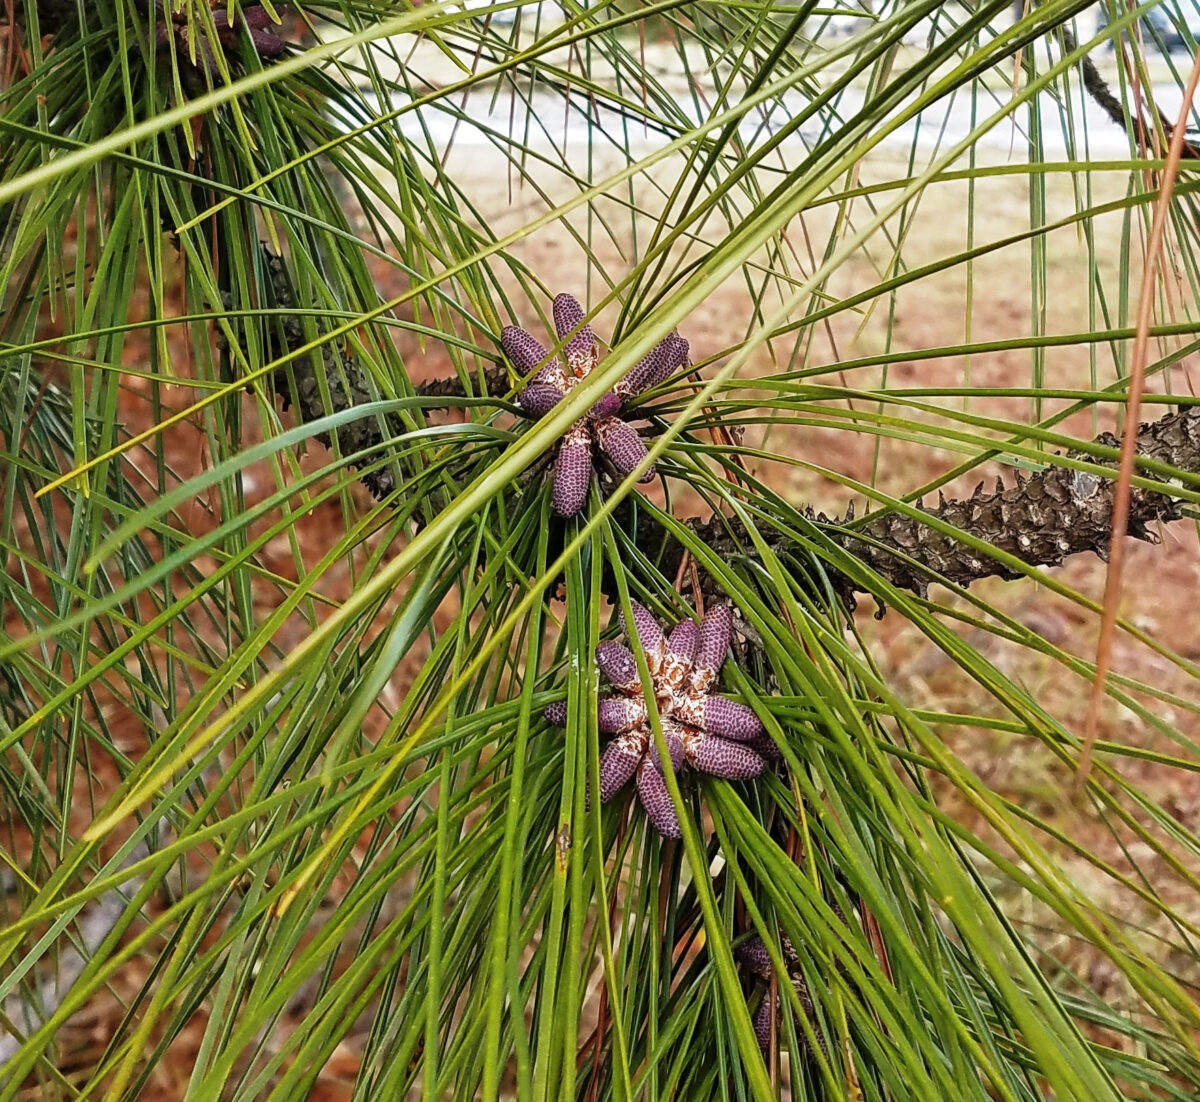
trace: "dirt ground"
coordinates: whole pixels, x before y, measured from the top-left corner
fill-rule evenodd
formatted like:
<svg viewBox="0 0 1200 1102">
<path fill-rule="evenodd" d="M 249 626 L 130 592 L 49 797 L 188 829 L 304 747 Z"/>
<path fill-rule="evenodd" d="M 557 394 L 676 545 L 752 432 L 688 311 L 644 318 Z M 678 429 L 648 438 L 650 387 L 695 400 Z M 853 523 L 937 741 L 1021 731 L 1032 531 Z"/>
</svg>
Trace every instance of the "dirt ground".
<svg viewBox="0 0 1200 1102">
<path fill-rule="evenodd" d="M 847 360 L 894 351 L 886 371 L 894 386 L 1024 386 L 1041 370 L 1047 385 L 1066 388 L 1111 383 L 1116 377 L 1110 351 L 1078 345 L 1048 349 L 1038 365 L 1027 349 L 913 362 L 905 353 L 965 341 L 998 340 L 1030 332 L 1036 308 L 1048 334 L 1088 330 L 1088 255 L 1084 238 L 1070 227 L 1047 239 L 1050 278 L 1041 304 L 1035 300 L 1028 243 L 998 250 L 936 278 L 925 279 L 861 311 L 840 313 L 812 334 L 805 365 L 832 365 L 828 381 L 864 387 L 878 385 L 881 368 L 863 368 L 849 378 L 831 370 Z M 1121 633 L 1116 640 L 1112 670 L 1176 695 L 1194 709 L 1200 702 L 1195 676 L 1162 649 L 1189 663 L 1200 659 L 1190 596 L 1200 583 L 1196 526 L 1181 521 L 1163 532 L 1161 546 L 1129 546 L 1120 610 L 1157 648 Z M 852 496 L 837 480 L 849 478 L 900 495 L 945 472 L 962 458 L 947 448 L 888 439 L 842 430 L 791 426 L 760 433 L 749 444 L 810 461 L 810 468 L 761 461 L 755 471 L 794 500 L 840 514 Z M 1039 740 L 964 727 L 944 732 L 950 743 L 989 786 L 1016 802 L 1053 816 L 1066 835 L 1103 854 L 1122 873 L 1146 853 L 1125 847 L 1085 802 L 1070 795 L 1070 772 Z M 955 712 L 990 711 L 982 692 L 935 646 L 895 612 L 877 621 L 868 606 L 857 613 L 857 627 L 894 689 L 913 707 Z M 1090 662 L 1096 655 L 1097 613 L 1033 583 L 986 581 L 977 593 L 1057 646 Z M 1040 655 L 964 627 L 971 641 L 1075 733 L 1082 733 L 1089 683 Z M 965 248 L 968 194 L 964 184 L 936 186 L 907 220 L 904 263 L 910 268 Z M 602 288 L 565 227 L 552 226 L 516 243 L 511 249 L 551 291 L 569 290 L 585 301 Z M 746 334 L 754 308 L 744 282 L 734 278 L 717 288 L 703 309 L 680 327 L 697 362 L 720 354 Z M 981 185 L 975 195 L 975 242 L 995 241 L 1029 228 L 1030 206 L 1024 178 L 1001 177 Z M 1125 758 L 1114 767 L 1192 828 L 1200 814 L 1200 784 L 1195 775 Z M 469 193 L 498 235 L 518 227 L 543 206 L 530 187 L 512 191 L 502 173 L 483 171 L 469 178 Z M 830 288 L 841 295 L 877 284 L 894 259 L 881 234 L 839 266 Z M 91 1006 L 72 1023 L 73 1056 L 82 1067 L 102 1046 L 121 1008 L 115 997 Z M 171 1050 L 143 1097 L 167 1102 L 182 1096 L 202 1021 Z M 1111 703 L 1103 709 L 1101 737 L 1123 744 L 1184 754 L 1127 710 Z M 302 520 L 298 532 L 302 560 L 314 563 L 347 521 L 332 504 Z M 835 211 L 823 207 L 790 229 L 797 272 L 811 271 L 808 256 L 822 251 Z M 313 1099 L 326 1102 L 347 1098 L 358 1061 L 352 1038 L 327 1069 Z M 1092 602 L 1102 601 L 1106 564 L 1089 557 L 1073 561 L 1053 575 Z M 170 437 L 169 460 L 184 477 L 205 464 L 201 434 L 183 425 Z M 1120 245 L 1119 218 L 1097 222 L 1098 266 L 1107 289 L 1113 288 Z M 449 374 L 450 362 L 439 345 L 402 345 L 417 380 Z M 791 340 L 756 349 L 744 377 L 778 371 L 792 353 Z M 146 388 L 133 379 L 122 412 L 131 432 L 152 423 Z M 1046 220 L 1069 214 L 1075 204 L 1070 176 L 1048 178 Z M 1153 861 L 1143 872 L 1161 876 L 1159 888 L 1189 916 L 1200 920 L 1200 904 Z M 1093 983 L 1111 983 L 1114 1000 L 1128 995 L 1100 960 L 1080 958 L 1064 943 L 1055 947 L 1061 958 L 1094 970 Z M 1153 709 L 1191 738 L 1200 734 L 1196 712 L 1151 700 Z M 1086 892 L 1114 892 L 1090 867 L 1063 851 L 1068 871 Z M 1110 407 L 1100 414 L 1077 416 L 1062 427 L 1085 437 L 1118 424 Z M 1150 384 L 1152 392 L 1192 392 L 1190 360 Z M 412 653 L 380 702 L 391 711 L 424 656 Z M 282 537 L 265 551 L 264 565 L 285 575 L 296 572 L 291 548 Z M 1029 399 L 972 399 L 969 412 L 989 415 L 1029 407 Z M 627 242 L 596 239 L 592 245 L 601 260 L 619 273 Z M 350 590 L 350 568 L 347 564 L 325 578 L 323 594 L 336 603 Z M 863 181 L 894 178 L 903 165 L 883 160 L 862 166 Z M 993 466 L 946 487 L 947 494 L 967 492 L 981 477 L 1001 471 Z M 394 268 L 381 264 L 376 275 L 385 296 L 399 288 Z M 276 640 L 285 652 L 308 627 L 297 619 Z M 143 977 L 132 973 L 116 985 L 115 994 L 131 995 Z M 136 724 L 127 733 L 131 755 L 145 739 Z M 965 611 L 966 604 L 937 589 L 933 599 Z M 1101 182 L 1114 196 L 1122 193 L 1127 180 L 1115 177 Z M 850 212 L 850 225 L 870 216 L 862 200 Z M 913 421 L 937 432 L 938 418 L 914 413 Z M 466 169 L 471 151 L 460 151 L 449 170 Z M 103 797 L 104 772 L 93 778 L 92 797 Z M 596 323 L 598 334 L 610 332 L 612 310 Z M 1045 925 L 1048 916 L 1024 912 L 1024 921 Z M 255 598 L 268 607 L 279 595 L 266 590 Z M 134 365 L 142 351 L 133 340 L 126 361 Z M 193 517 L 198 528 L 209 523 L 199 503 Z M 943 400 L 946 408 L 961 408 L 961 397 Z M 1136 295 L 1136 283 L 1125 288 L 1130 304 Z M 1041 416 L 1057 408 L 1046 401 Z"/>
</svg>

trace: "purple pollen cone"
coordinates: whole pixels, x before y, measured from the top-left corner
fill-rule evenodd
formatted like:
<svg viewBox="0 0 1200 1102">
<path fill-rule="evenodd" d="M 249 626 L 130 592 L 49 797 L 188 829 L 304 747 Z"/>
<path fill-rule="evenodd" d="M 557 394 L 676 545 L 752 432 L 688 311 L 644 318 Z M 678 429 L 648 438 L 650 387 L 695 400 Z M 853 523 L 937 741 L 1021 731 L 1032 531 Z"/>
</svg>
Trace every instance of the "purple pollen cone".
<svg viewBox="0 0 1200 1102">
<path fill-rule="evenodd" d="M 679 839 L 682 835 L 681 826 L 661 772 L 658 768 L 646 759 L 637 770 L 637 788 L 639 799 L 652 826 L 664 837 Z"/>
<path fill-rule="evenodd" d="M 621 475 L 628 475 L 646 458 L 647 448 L 637 432 L 626 422 L 616 417 L 607 417 L 595 422 L 593 427 L 599 447 L 608 457 Z M 645 483 L 654 477 L 653 467 L 649 467 L 638 480 Z"/>
<path fill-rule="evenodd" d="M 739 962 L 755 977 L 768 983 L 772 972 L 772 963 L 764 942 L 761 937 L 755 936 L 740 947 L 735 954 Z"/>
<path fill-rule="evenodd" d="M 731 701 L 721 696 L 709 695 L 704 706 L 703 726 L 706 731 L 717 736 L 744 742 L 757 738 L 764 730 L 762 723 L 752 709 L 745 705 Z"/>
<path fill-rule="evenodd" d="M 615 740 L 608 745 L 601 756 L 599 766 L 601 803 L 608 802 L 626 785 L 633 776 L 644 755 L 644 745 L 639 744 L 637 740 L 623 737 Z"/>
<path fill-rule="evenodd" d="M 590 415 L 595 422 L 606 418 L 613 417 L 621 407 L 621 398 L 611 391 L 600 398 L 591 410 Z"/>
<path fill-rule="evenodd" d="M 768 992 L 764 997 L 752 1020 L 753 1029 L 760 1048 L 765 1052 L 769 1050 L 771 1025 L 775 1017 L 773 1001 Z"/>
<path fill-rule="evenodd" d="M 243 10 L 242 15 L 248 27 L 255 29 L 264 29 L 276 25 L 268 12 L 262 6 L 255 6 Z"/>
<path fill-rule="evenodd" d="M 640 693 L 641 685 L 635 657 L 627 647 L 615 640 L 599 644 L 596 651 L 596 663 L 604 677 L 615 687 L 627 693 Z"/>
<path fill-rule="evenodd" d="M 627 640 L 636 642 L 645 652 L 653 702 L 661 720 L 667 758 L 662 758 L 650 722 L 650 695 L 644 695 L 633 647 L 614 640 L 598 645 L 595 655 L 596 667 L 617 692 L 598 700 L 596 721 L 600 732 L 613 736 L 600 756 L 600 800 L 608 801 L 635 776 L 639 799 L 654 828 L 665 837 L 680 837 L 682 825 L 670 800 L 663 774 L 668 762 L 677 776 L 686 766 L 728 780 L 745 780 L 761 774 L 774 747 L 765 736 L 762 723 L 748 706 L 706 693 L 729 646 L 732 618 L 728 609 L 713 608 L 700 624 L 685 617 L 665 635 L 662 624 L 643 606 L 630 601 L 630 617 L 620 616 Z M 552 704 L 545 713 L 552 722 L 565 722 L 565 708 Z M 705 663 L 697 677 L 697 663 Z"/>
<path fill-rule="evenodd" d="M 600 397 L 563 436 L 557 446 L 552 502 L 554 510 L 561 517 L 575 516 L 585 505 L 597 447 L 619 475 L 626 476 L 645 461 L 648 449 L 638 433 L 620 416 L 623 400 L 673 373 L 687 361 L 687 342 L 673 333 L 661 343 L 610 392 Z M 532 418 L 544 417 L 579 382 L 591 374 L 599 359 L 599 347 L 582 305 L 571 294 L 561 293 L 552 302 L 554 329 L 563 346 L 565 364 L 558 358 L 549 359 L 549 352 L 531 333 L 517 325 L 504 326 L 499 339 L 506 358 L 523 374 L 535 372 L 518 400 L 523 411 Z M 638 482 L 653 480 L 653 467 L 645 469 Z"/>
<path fill-rule="evenodd" d="M 231 19 L 227 4 L 212 1 L 212 18 L 217 42 L 223 53 L 232 60 L 237 57 L 241 29 L 245 28 L 250 37 L 255 53 L 264 60 L 275 60 L 286 52 L 287 46 L 276 34 L 278 27 L 270 13 L 258 3 L 248 4 Z M 185 58 L 192 58 L 195 45 L 195 64 L 211 71 L 216 63 L 212 45 L 201 25 L 190 26 L 186 14 L 173 12 L 170 4 L 157 0 L 155 5 L 157 25 L 155 33 L 155 46 L 159 49 L 167 47 L 172 37 L 176 39 Z"/>
<path fill-rule="evenodd" d="M 583 322 L 585 315 L 584 309 L 575 297 L 568 293 L 564 292 L 558 294 L 553 301 L 552 310 L 556 332 L 560 340 Z"/>
<path fill-rule="evenodd" d="M 646 702 L 639 697 L 622 697 L 606 697 L 598 701 L 598 725 L 601 732 L 616 735 L 630 731 L 644 723 L 647 717 Z"/>
<path fill-rule="evenodd" d="M 228 11 L 223 8 L 214 11 L 214 24 L 226 49 L 235 48 L 237 32 L 244 23 L 256 51 L 261 57 L 272 59 L 279 57 L 286 51 L 286 44 L 275 35 L 277 27 L 269 12 L 260 6 L 256 5 L 242 9 L 240 23 L 237 18 L 230 22 Z"/>
<path fill-rule="evenodd" d="M 501 347 L 518 371 L 525 373 L 530 372 L 548 356 L 547 350 L 534 336 L 522 328 L 515 326 L 506 326 L 501 333 Z"/>
<path fill-rule="evenodd" d="M 668 657 L 685 664 L 690 668 L 693 663 L 698 642 L 699 628 L 695 621 L 688 619 L 683 619 L 672 630 L 667 638 L 667 649 Z"/>
<path fill-rule="evenodd" d="M 270 31 L 251 28 L 249 32 L 256 51 L 261 57 L 268 59 L 275 59 L 283 55 L 286 51 L 286 44 Z"/>
<path fill-rule="evenodd" d="M 705 693 L 715 680 L 729 650 L 732 627 L 732 612 L 727 604 L 710 608 L 706 613 L 700 627 L 694 665 L 690 681 L 691 689 L 698 694 Z"/>
<path fill-rule="evenodd" d="M 647 662 L 652 676 L 657 674 L 666 652 L 666 639 L 660 624 L 646 608 L 635 601 L 630 601 L 633 618 L 633 632 L 626 621 L 624 612 L 621 613 L 622 626 L 627 638 L 635 634 L 647 658 Z"/>
<path fill-rule="evenodd" d="M 772 1027 L 778 1030 L 780 1009 L 787 1003 L 782 984 L 789 983 L 796 995 L 805 1016 L 816 1033 L 816 1040 L 823 1054 L 828 1052 L 826 1042 L 819 1030 L 813 1000 L 791 944 L 785 936 L 782 940 L 782 949 L 788 975 L 779 981 L 779 995 L 773 998 L 769 986 L 753 1017 L 753 1025 L 757 1040 L 764 1051 L 768 1049 Z M 766 947 L 758 936 L 754 936 L 735 952 L 735 956 L 742 968 L 762 984 L 769 985 L 775 973 Z M 807 1047 L 808 1041 L 800 1026 L 796 1026 L 798 1039 Z M 783 1044 L 781 1036 L 777 1042 Z"/>
<path fill-rule="evenodd" d="M 544 718 L 554 726 L 565 727 L 567 723 L 567 707 L 565 702 L 556 702 L 547 706 L 543 711 Z"/>
<path fill-rule="evenodd" d="M 564 396 L 562 392 L 550 384 L 535 382 L 526 387 L 521 393 L 518 400 L 522 408 L 530 417 L 540 418 L 553 409 Z"/>
<path fill-rule="evenodd" d="M 552 507 L 557 515 L 566 518 L 576 515 L 585 504 L 593 469 L 591 451 L 591 441 L 586 426 L 581 422 L 573 426 L 563 438 L 554 466 L 552 500 Z"/>
<path fill-rule="evenodd" d="M 663 381 L 678 370 L 687 362 L 688 342 L 674 334 L 670 334 L 656 345 L 647 356 L 643 358 L 615 388 L 617 394 L 623 397 L 635 397 Z"/>
<path fill-rule="evenodd" d="M 743 744 L 748 747 L 767 761 L 780 761 L 783 756 L 777 744 L 765 733 Z"/>
<path fill-rule="evenodd" d="M 672 631 L 666 642 L 666 653 L 658 674 L 658 687 L 674 696 L 684 684 L 691 669 L 696 643 L 697 627 L 693 621 L 683 620 Z"/>
<path fill-rule="evenodd" d="M 696 740 L 691 746 L 685 746 L 688 761 L 694 768 L 714 776 L 730 780 L 745 780 L 758 776 L 765 767 L 764 759 L 744 745 L 711 736 Z"/>
<path fill-rule="evenodd" d="M 667 747 L 669 757 L 673 770 L 677 771 L 681 767 L 685 760 L 684 744 L 681 735 L 668 724 L 664 729 L 664 737 Z M 662 766 L 661 757 L 658 751 L 657 743 L 651 738 L 647 751 L 647 757 L 661 772 Z"/>
<path fill-rule="evenodd" d="M 553 304 L 554 323 L 559 340 L 563 340 L 584 321 L 585 310 L 574 297 L 565 292 L 555 297 Z M 595 361 L 595 338 L 590 326 L 584 325 L 567 342 L 564 348 L 564 354 L 572 367 L 585 365 L 589 368 Z"/>
</svg>

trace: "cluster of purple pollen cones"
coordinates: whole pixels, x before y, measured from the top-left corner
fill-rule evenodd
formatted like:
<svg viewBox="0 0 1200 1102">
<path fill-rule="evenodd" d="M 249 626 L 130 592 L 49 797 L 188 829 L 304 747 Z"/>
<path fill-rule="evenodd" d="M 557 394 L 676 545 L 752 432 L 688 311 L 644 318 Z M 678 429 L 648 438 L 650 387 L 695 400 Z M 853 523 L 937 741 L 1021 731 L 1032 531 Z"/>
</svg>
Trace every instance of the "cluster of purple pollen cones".
<svg viewBox="0 0 1200 1102">
<path fill-rule="evenodd" d="M 719 777 L 740 781 L 758 776 L 775 749 L 751 708 L 710 692 L 731 645 L 732 613 L 728 606 L 711 607 L 699 623 L 685 618 L 667 633 L 648 610 L 633 602 L 633 626 L 621 619 L 626 638 L 636 640 L 644 653 L 672 770 L 686 766 Z M 598 450 L 622 476 L 632 473 L 647 457 L 646 445 L 622 415 L 625 403 L 677 372 L 688 363 L 688 342 L 671 333 L 568 429 L 556 446 L 552 495 L 553 509 L 565 518 L 582 510 L 591 482 Z M 627 645 L 612 640 L 597 647 L 596 666 L 617 692 L 598 701 L 598 723 L 601 733 L 613 736 L 600 760 L 600 797 L 607 803 L 632 779 L 651 824 L 663 837 L 680 838 L 680 823 L 668 791 L 635 656 Z M 539 340 L 522 327 L 508 326 L 501 333 L 502 348 L 514 366 L 525 374 L 537 370 L 517 399 L 525 413 L 534 419 L 545 415 L 596 367 L 601 355 L 581 304 L 569 294 L 558 294 L 553 303 L 554 326 L 564 355 L 552 357 Z M 566 723 L 566 706 L 560 703 L 547 708 L 547 719 L 560 726 Z M 640 480 L 654 477 L 650 466 Z"/>
</svg>

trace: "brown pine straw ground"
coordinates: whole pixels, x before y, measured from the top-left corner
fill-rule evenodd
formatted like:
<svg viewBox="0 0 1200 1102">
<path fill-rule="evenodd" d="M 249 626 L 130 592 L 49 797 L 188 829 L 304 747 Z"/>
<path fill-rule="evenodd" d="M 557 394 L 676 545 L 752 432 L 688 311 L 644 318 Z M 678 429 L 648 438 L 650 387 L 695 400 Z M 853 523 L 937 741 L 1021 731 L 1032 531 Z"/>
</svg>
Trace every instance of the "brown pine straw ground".
<svg viewBox="0 0 1200 1102">
<path fill-rule="evenodd" d="M 1123 874 L 1142 875 L 1187 917 L 1200 922 L 1200 901 L 1147 847 L 1126 833 L 1119 836 L 1070 790 L 1070 770 L 1035 738 L 962 727 L 944 730 L 947 741 L 992 789 L 1051 821 L 1082 847 L 1099 854 Z M 1029 386 L 1032 360 L 1026 350 L 911 364 L 901 351 L 962 342 L 968 318 L 965 272 L 960 267 L 899 292 L 892 323 L 889 383 L 894 386 Z M 1127 561 L 1121 613 L 1165 647 L 1192 661 L 1200 658 L 1191 599 L 1200 582 L 1196 526 L 1183 521 L 1164 530 L 1162 546 L 1131 545 Z M 848 431 L 777 427 L 768 434 L 748 434 L 747 444 L 804 459 L 899 495 L 955 465 L 959 456 L 936 448 L 873 438 Z M 866 601 L 855 621 L 895 691 L 913 708 L 994 714 L 994 705 L 934 646 L 894 611 L 877 623 Z M 982 342 L 1031 332 L 1028 246 L 1001 250 L 975 263 L 969 337 Z M 1046 640 L 1090 661 L 1095 657 L 1098 616 L 1030 582 L 984 581 L 973 590 Z M 958 629 L 1014 681 L 1080 734 L 1089 686 L 1046 658 L 973 629 Z M 63 1073 L 85 1078 L 153 964 L 149 955 L 131 964 L 61 1032 L 59 1052 Z M 1132 994 L 1111 964 L 1071 939 L 1054 916 L 1016 896 L 991 869 L 982 871 L 1011 902 L 1015 919 L 1039 931 L 1047 952 L 1094 984 L 1113 1005 L 1133 1007 Z M 1087 253 L 1080 237 L 1062 230 L 1048 240 L 1047 332 L 1087 329 Z M 910 268 L 965 247 L 967 190 L 957 183 L 931 190 L 909 225 L 904 261 Z M 495 167 L 470 163 L 477 151 L 457 151 L 448 165 L 501 234 L 543 210 L 532 188 L 510 191 Z M 741 338 L 753 312 L 744 284 L 732 279 L 680 328 L 698 362 Z M 807 364 L 834 363 L 887 350 L 888 302 L 880 301 L 869 312 L 841 315 L 813 335 Z M 584 283 L 587 266 L 567 233 L 557 226 L 521 242 L 514 250 L 551 291 L 566 290 L 595 301 L 601 285 Z M 1192 829 L 1200 812 L 1200 787 L 1193 773 L 1121 759 L 1110 764 Z M 976 241 L 993 240 L 1028 227 L 1026 182 L 1017 177 L 980 184 L 975 204 Z M 1053 846 L 1083 894 L 1144 929 L 1141 939 L 1151 956 L 1163 960 L 1153 936 L 1165 932 L 1134 900 L 1061 846 Z M 1122 634 L 1117 637 L 1113 670 L 1197 702 L 1197 682 L 1162 656 Z M 207 1020 L 201 1011 L 153 1071 L 143 1099 L 166 1102 L 182 1097 Z M 754 463 L 756 470 L 793 499 L 833 512 L 844 511 L 848 492 L 818 473 L 778 464 Z M 322 1073 L 311 1098 L 318 1102 L 349 1099 L 369 1018 L 357 1022 Z M 296 534 L 305 564 L 314 564 L 347 523 L 338 504 L 324 504 L 299 520 Z M 879 236 L 838 270 L 832 289 L 844 294 L 878 282 L 892 258 Z M 1106 706 L 1099 737 L 1128 745 L 1184 754 L 1119 706 Z M 1086 347 L 1048 349 L 1042 369 L 1047 386 L 1088 387 L 1093 367 Z M 81 777 L 72 800 L 72 832 L 79 833 L 118 778 L 112 761 L 91 761 L 91 791 Z M 184 424 L 166 433 L 167 461 L 184 478 L 209 464 L 202 432 Z M 443 347 L 397 335 L 414 380 L 440 377 L 452 371 Z M 101 704 L 125 754 L 135 759 L 148 743 L 145 726 L 111 695 Z M 367 734 L 379 731 L 426 655 L 422 643 L 401 664 L 368 723 Z M 801 271 L 809 271 L 808 242 L 820 253 L 833 211 L 826 207 L 793 226 L 790 238 Z M 131 434 L 153 424 L 148 384 L 130 376 L 119 411 Z M 1096 602 L 1103 596 L 1104 565 L 1081 557 L 1055 575 Z M 1105 289 L 1114 289 L 1121 227 L 1113 218 L 1097 227 Z M 286 537 L 277 537 L 262 555 L 262 565 L 292 580 L 298 574 Z M 352 590 L 351 568 L 341 562 L 318 587 L 333 607 Z M 1049 177 L 1047 221 L 1072 210 L 1070 178 Z M 971 412 L 1028 416 L 1028 399 L 972 399 Z M 1116 425 L 1108 407 L 1059 427 L 1085 437 Z M 216 524 L 214 501 L 200 498 L 187 507 L 186 523 L 195 533 Z M 1150 392 L 1192 392 L 1187 360 L 1168 376 L 1151 380 Z M 1196 715 L 1149 701 L 1156 712 L 1194 739 L 1200 732 Z M 141 368 L 147 361 L 146 336 L 135 332 L 126 345 L 125 364 Z M 180 408 L 199 396 L 182 382 L 163 387 L 163 401 Z M 375 273 L 384 296 L 404 289 L 395 269 L 380 262 Z M 310 629 L 297 617 L 275 639 L 285 653 Z M 1185 983 L 1200 982 L 1194 959 L 1162 961 Z M 596 252 L 616 273 L 624 270 L 617 243 L 597 241 Z M 1115 378 L 1110 352 L 1097 348 L 1095 370 L 1100 386 Z M 864 167 L 863 180 L 895 178 L 903 166 L 880 162 Z M 278 591 L 265 585 L 253 594 L 257 613 L 264 614 L 281 600 Z M 946 805 L 977 829 L 982 824 L 952 791 L 942 792 Z M 301 1021 L 307 1006 L 293 1005 L 277 1031 L 280 1041 Z M 747 376 L 776 371 L 768 349 L 758 350 Z M 880 371 L 872 368 L 844 379 L 849 385 L 877 385 Z M 965 612 L 969 606 L 935 587 L 933 599 Z M 983 474 L 977 472 L 946 489 L 966 494 Z M 146 317 L 145 293 L 130 303 L 130 318 Z M 327 458 L 315 444 L 300 466 L 320 465 Z M 597 334 L 607 338 L 615 315 L 611 310 L 596 323 Z M 29 841 L 18 837 L 4 841 L 24 861 Z M 271 474 L 262 469 L 254 496 L 270 493 Z M 186 340 L 178 331 L 176 364 L 186 364 Z M 1124 178 L 1103 181 L 1098 188 L 1121 194 Z M 7 609 L 3 629 L 16 634 L 22 627 Z M 249 397 L 243 401 L 247 424 L 258 415 Z M 773 350 L 783 366 L 792 350 L 781 345 Z M 370 501 L 362 490 L 354 503 L 365 510 Z M 338 905 L 336 882 L 324 905 Z M 516 319 L 538 329 L 533 316 Z"/>
</svg>

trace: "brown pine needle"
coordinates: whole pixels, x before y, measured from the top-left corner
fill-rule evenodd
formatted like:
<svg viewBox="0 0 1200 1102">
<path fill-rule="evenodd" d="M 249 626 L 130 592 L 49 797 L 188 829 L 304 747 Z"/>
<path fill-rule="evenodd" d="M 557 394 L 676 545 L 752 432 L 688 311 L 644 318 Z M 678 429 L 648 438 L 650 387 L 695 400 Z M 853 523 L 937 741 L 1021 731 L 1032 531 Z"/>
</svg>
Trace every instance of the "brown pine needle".
<svg viewBox="0 0 1200 1102">
<path fill-rule="evenodd" d="M 1147 359 L 1154 286 L 1158 271 L 1169 210 L 1185 140 L 1185 132 L 1193 98 L 1200 79 L 1200 55 L 1198 51 L 1189 77 L 1178 119 L 1172 131 L 1158 199 L 1155 204 L 1153 219 L 1139 295 L 1134 344 L 1132 350 L 1130 386 L 1113 507 L 1113 517 L 1100 637 L 1098 642 L 1095 675 L 1084 727 L 1083 743 L 1075 779 L 1075 791 L 1081 793 L 1088 779 L 1098 732 L 1100 714 L 1113 648 L 1131 493 L 1131 483 L 1137 451 L 1138 430 Z"/>
</svg>

